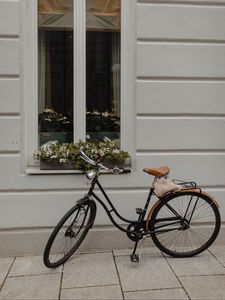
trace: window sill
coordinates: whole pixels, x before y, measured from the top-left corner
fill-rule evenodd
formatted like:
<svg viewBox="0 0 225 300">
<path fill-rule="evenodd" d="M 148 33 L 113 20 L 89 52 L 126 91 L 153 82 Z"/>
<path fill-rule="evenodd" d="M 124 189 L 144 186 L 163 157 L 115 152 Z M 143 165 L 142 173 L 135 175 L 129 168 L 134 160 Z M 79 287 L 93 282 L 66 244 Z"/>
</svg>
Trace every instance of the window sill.
<svg viewBox="0 0 225 300">
<path fill-rule="evenodd" d="M 25 174 L 32 175 L 43 175 L 54 174 L 58 175 L 63 174 L 85 174 L 82 171 L 78 170 L 72 170 L 74 169 L 68 170 L 62 170 L 64 169 L 58 170 L 41 170 L 39 166 L 35 167 L 35 166 L 31 167 L 27 167 L 25 170 Z"/>
<path fill-rule="evenodd" d="M 85 173 L 79 170 L 72 170 L 74 169 L 68 170 L 62 170 L 64 169 L 58 170 L 41 170 L 39 166 L 35 166 L 31 167 L 27 167 L 25 170 L 25 174 L 30 175 L 56 175 L 73 174 L 84 175 Z M 101 174 L 115 175 L 115 174 L 104 171 L 101 171 Z M 132 173 L 132 169 L 129 168 L 129 172 L 125 172 L 127 173 L 125 174 L 130 174 Z M 118 175 L 124 175 L 125 173 L 122 173 Z"/>
</svg>

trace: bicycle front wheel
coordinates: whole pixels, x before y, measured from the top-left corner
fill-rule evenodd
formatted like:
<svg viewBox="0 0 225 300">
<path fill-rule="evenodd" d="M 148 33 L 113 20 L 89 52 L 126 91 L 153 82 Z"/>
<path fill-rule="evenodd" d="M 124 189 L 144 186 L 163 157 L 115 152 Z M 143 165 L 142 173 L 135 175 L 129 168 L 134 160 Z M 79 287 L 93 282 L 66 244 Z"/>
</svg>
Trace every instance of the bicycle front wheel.
<svg viewBox="0 0 225 300">
<path fill-rule="evenodd" d="M 150 229 L 153 233 L 151 235 L 156 246 L 162 251 L 171 256 L 178 257 L 190 257 L 199 254 L 208 248 L 215 240 L 219 232 L 221 223 L 220 214 L 217 206 L 211 198 L 205 194 L 192 191 L 187 191 L 183 192 L 179 192 L 170 195 L 159 203 L 153 212 L 150 224 Z"/>
<path fill-rule="evenodd" d="M 59 266 L 65 262 L 78 248 L 84 239 L 89 230 L 92 226 L 94 222 L 96 213 L 96 207 L 95 203 L 87 199 L 83 201 L 78 201 L 78 203 L 67 212 L 58 223 L 50 236 L 45 248 L 43 257 L 44 263 L 48 268 L 55 268 Z"/>
</svg>

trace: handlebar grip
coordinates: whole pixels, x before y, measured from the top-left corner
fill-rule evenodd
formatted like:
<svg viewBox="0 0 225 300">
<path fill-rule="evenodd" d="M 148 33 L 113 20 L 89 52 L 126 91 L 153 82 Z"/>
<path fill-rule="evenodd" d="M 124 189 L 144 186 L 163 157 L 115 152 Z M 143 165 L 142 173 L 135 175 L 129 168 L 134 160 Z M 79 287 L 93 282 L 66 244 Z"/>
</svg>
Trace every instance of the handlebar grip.
<svg viewBox="0 0 225 300">
<path fill-rule="evenodd" d="M 122 170 L 122 174 L 124 174 L 131 173 L 131 169 L 127 168 L 126 168 Z"/>
</svg>

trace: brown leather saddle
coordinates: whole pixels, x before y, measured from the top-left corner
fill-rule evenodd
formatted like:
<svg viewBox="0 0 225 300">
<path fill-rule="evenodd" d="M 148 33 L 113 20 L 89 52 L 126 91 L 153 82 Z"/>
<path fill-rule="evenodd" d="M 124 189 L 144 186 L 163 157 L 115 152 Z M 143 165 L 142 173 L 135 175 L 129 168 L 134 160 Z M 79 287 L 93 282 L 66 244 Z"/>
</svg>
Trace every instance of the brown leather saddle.
<svg viewBox="0 0 225 300">
<path fill-rule="evenodd" d="M 170 171 L 170 168 L 165 166 L 166 167 L 154 168 L 147 168 L 143 169 L 144 172 L 150 175 L 159 177 L 167 175 Z"/>
</svg>

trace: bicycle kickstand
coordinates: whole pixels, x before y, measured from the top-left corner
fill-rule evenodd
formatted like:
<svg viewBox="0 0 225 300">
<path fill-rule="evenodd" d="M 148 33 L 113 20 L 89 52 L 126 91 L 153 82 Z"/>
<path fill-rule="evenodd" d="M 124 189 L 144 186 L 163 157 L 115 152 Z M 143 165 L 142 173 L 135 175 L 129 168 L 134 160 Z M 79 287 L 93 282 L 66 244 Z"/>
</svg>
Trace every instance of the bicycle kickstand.
<svg viewBox="0 0 225 300">
<path fill-rule="evenodd" d="M 139 240 L 135 242 L 134 248 L 132 254 L 130 256 L 131 262 L 135 262 L 139 263 L 139 256 L 140 255 L 136 254 L 137 247 L 139 242 Z"/>
<path fill-rule="evenodd" d="M 136 253 L 137 248 L 139 241 L 136 241 L 135 244 L 133 251 L 134 252 L 130 255 L 131 261 L 131 262 L 135 262 L 139 263 L 142 255 L 142 248 L 145 241 L 146 237 L 143 237 L 142 242 L 141 240 L 140 253 L 139 255 L 137 254 Z"/>
</svg>

